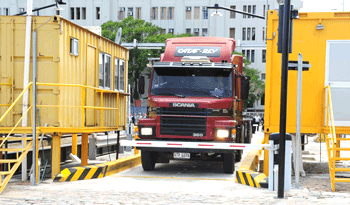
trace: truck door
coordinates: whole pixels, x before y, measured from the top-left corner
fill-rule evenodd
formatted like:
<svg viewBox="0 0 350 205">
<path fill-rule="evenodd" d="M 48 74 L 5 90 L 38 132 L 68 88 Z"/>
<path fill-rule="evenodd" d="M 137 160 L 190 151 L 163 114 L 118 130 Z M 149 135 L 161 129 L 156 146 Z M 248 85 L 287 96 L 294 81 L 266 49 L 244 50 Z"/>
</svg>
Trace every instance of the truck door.
<svg viewBox="0 0 350 205">
<path fill-rule="evenodd" d="M 350 63 L 349 52 L 350 44 L 350 40 L 328 40 L 327 43 L 326 53 L 325 86 L 330 85 L 331 90 L 331 94 L 334 116 L 335 126 L 350 126 Z"/>
</svg>

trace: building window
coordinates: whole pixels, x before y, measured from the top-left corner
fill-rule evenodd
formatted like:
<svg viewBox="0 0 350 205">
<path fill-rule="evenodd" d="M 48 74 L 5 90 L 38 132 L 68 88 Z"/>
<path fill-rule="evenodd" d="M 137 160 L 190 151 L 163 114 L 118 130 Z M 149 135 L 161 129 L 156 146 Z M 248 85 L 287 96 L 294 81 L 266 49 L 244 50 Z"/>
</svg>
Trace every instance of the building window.
<svg viewBox="0 0 350 205">
<path fill-rule="evenodd" d="M 251 5 L 249 5 L 248 8 L 248 13 L 251 13 Z M 251 18 L 251 16 L 248 16 L 248 18 Z"/>
<path fill-rule="evenodd" d="M 70 38 L 70 54 L 78 56 L 79 54 L 79 43 L 78 39 L 72 38 Z"/>
<path fill-rule="evenodd" d="M 235 38 L 235 28 L 230 28 L 230 38 Z"/>
<path fill-rule="evenodd" d="M 199 28 L 194 28 L 194 34 L 195 36 L 199 36 Z"/>
<path fill-rule="evenodd" d="M 74 20 L 75 15 L 74 14 L 74 7 L 71 7 L 70 10 L 70 19 L 73 20 Z"/>
<path fill-rule="evenodd" d="M 121 7 L 119 10 L 118 16 L 118 20 L 123 20 L 125 17 L 125 7 Z"/>
<path fill-rule="evenodd" d="M 19 8 L 19 13 L 25 12 L 25 9 L 23 8 Z"/>
<path fill-rule="evenodd" d="M 208 36 L 208 29 L 207 28 L 203 28 L 202 31 L 202 36 Z"/>
<path fill-rule="evenodd" d="M 174 34 L 174 29 L 173 28 L 169 28 L 169 32 L 168 33 Z"/>
<path fill-rule="evenodd" d="M 247 12 L 247 6 L 245 4 L 243 7 L 243 12 Z M 247 16 L 248 15 L 243 15 L 243 18 L 246 18 Z"/>
<path fill-rule="evenodd" d="M 251 50 L 251 62 L 254 63 L 255 61 L 255 50 Z"/>
<path fill-rule="evenodd" d="M 117 58 L 115 58 L 115 90 L 119 90 L 119 80 L 120 82 L 119 75 L 119 59 Z"/>
<path fill-rule="evenodd" d="M 255 41 L 255 28 L 253 26 L 252 31 L 252 40 Z"/>
<path fill-rule="evenodd" d="M 267 11 L 266 10 L 266 5 L 264 5 L 263 8 L 263 16 L 265 17 Z M 270 6 L 269 4 L 267 10 L 269 10 Z"/>
<path fill-rule="evenodd" d="M 133 16 L 133 8 L 131 6 L 129 9 L 128 7 L 128 11 L 127 15 L 129 16 Z"/>
<path fill-rule="evenodd" d="M 120 65 L 119 69 L 120 73 L 119 71 L 120 75 L 119 73 L 120 78 L 118 79 L 120 79 L 119 90 L 121 91 L 125 91 L 125 61 L 123 60 L 119 60 L 119 65 Z"/>
<path fill-rule="evenodd" d="M 100 7 L 96 7 L 96 19 L 99 20 L 100 20 Z"/>
<path fill-rule="evenodd" d="M 137 7 L 136 10 L 136 19 L 141 19 L 141 7 Z"/>
<path fill-rule="evenodd" d="M 253 14 L 256 14 L 256 5 L 253 5 L 253 12 L 252 10 Z M 254 17 L 253 16 L 253 18 L 254 18 Z"/>
<path fill-rule="evenodd" d="M 265 105 L 265 94 L 263 94 L 260 100 L 261 100 L 260 104 L 263 105 Z"/>
<path fill-rule="evenodd" d="M 152 7 L 151 10 L 151 20 L 158 20 L 158 7 Z"/>
<path fill-rule="evenodd" d="M 168 20 L 173 20 L 174 18 L 174 7 L 169 7 L 168 10 Z"/>
<path fill-rule="evenodd" d="M 111 77 L 110 73 L 111 67 L 111 56 L 108 54 L 107 54 L 100 52 L 99 57 L 99 87 L 104 88 L 110 89 L 111 87 Z"/>
<path fill-rule="evenodd" d="M 246 54 L 245 50 L 242 50 L 242 53 L 245 57 L 245 52 Z"/>
<path fill-rule="evenodd" d="M 236 18 L 236 13 L 234 12 L 230 12 L 230 18 L 234 18 L 232 19 Z M 236 6 L 234 5 L 232 6 L 230 6 L 230 8 L 236 10 Z"/>
<path fill-rule="evenodd" d="M 56 10 L 56 15 L 60 15 L 60 10 Z"/>
<path fill-rule="evenodd" d="M 4 15 L 9 16 L 7 15 L 11 15 L 10 14 L 9 8 L 4 8 Z"/>
<path fill-rule="evenodd" d="M 200 15 L 200 7 L 194 7 L 194 19 L 199 19 Z"/>
<path fill-rule="evenodd" d="M 250 50 L 247 50 L 247 60 L 250 61 L 251 61 Z"/>
<path fill-rule="evenodd" d="M 203 13 L 203 19 L 208 19 L 208 8 L 207 7 L 203 7 L 202 11 Z"/>
<path fill-rule="evenodd" d="M 80 9 L 78 6 L 76 9 L 76 20 L 80 20 Z"/>
<path fill-rule="evenodd" d="M 262 30 L 263 30 L 262 33 L 262 40 L 265 41 L 265 27 L 263 27 Z"/>
<path fill-rule="evenodd" d="M 261 80 L 265 80 L 265 73 L 262 73 L 261 76 Z"/>
<path fill-rule="evenodd" d="M 265 63 L 266 63 L 266 50 L 262 50 L 262 62 Z"/>
<path fill-rule="evenodd" d="M 166 20 L 166 7 L 161 7 L 161 20 Z"/>
<path fill-rule="evenodd" d="M 192 7 L 186 7 L 186 18 L 187 20 L 191 19 L 191 15 Z"/>
<path fill-rule="evenodd" d="M 246 28 L 243 28 L 242 31 L 242 40 L 246 40 Z"/>
<path fill-rule="evenodd" d="M 166 34 L 166 29 L 161 29 L 161 33 L 164 34 Z"/>
<path fill-rule="evenodd" d="M 250 40 L 251 28 L 247 28 L 247 40 Z"/>
<path fill-rule="evenodd" d="M 86 7 L 82 7 L 82 20 L 86 20 Z"/>
<path fill-rule="evenodd" d="M 186 34 L 191 34 L 191 28 L 187 28 L 186 30 Z"/>
</svg>

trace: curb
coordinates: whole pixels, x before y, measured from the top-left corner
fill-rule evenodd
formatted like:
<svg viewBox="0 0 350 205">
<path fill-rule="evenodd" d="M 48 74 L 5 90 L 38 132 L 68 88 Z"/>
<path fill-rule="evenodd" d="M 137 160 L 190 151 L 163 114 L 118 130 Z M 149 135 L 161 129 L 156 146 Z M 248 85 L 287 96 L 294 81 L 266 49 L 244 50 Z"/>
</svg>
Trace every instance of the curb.
<svg viewBox="0 0 350 205">
<path fill-rule="evenodd" d="M 262 150 L 251 150 L 248 154 L 246 158 L 242 161 L 242 163 L 238 170 L 236 172 L 236 182 L 242 184 L 258 188 L 267 188 L 268 186 L 267 181 L 267 177 L 264 173 L 256 172 L 259 162 L 259 158 L 262 152 Z M 257 144 L 262 144 L 264 140 L 263 138 L 259 140 L 258 140 Z"/>
<path fill-rule="evenodd" d="M 139 154 L 105 163 L 94 165 L 85 166 L 81 167 L 77 167 L 67 168 L 63 170 L 58 174 L 54 177 L 53 181 L 56 182 L 74 181 L 81 180 L 85 180 L 105 177 L 125 170 L 139 165 L 140 163 L 141 165 L 141 156 L 142 155 Z"/>
</svg>

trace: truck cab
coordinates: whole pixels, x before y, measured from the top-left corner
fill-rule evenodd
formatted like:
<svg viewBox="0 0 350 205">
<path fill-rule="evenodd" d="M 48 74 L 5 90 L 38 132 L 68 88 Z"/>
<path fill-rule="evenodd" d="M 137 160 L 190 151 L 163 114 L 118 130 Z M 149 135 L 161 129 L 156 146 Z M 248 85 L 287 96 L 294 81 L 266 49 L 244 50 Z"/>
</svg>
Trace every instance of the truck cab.
<svg viewBox="0 0 350 205">
<path fill-rule="evenodd" d="M 148 98 L 148 118 L 139 120 L 139 133 L 140 141 L 165 141 L 178 142 L 178 144 L 207 142 L 223 143 L 234 142 L 239 143 L 250 142 L 251 134 L 251 125 L 249 121 L 244 121 L 242 116 L 243 106 L 243 100 L 247 98 L 249 91 L 249 77 L 244 76 L 242 71 L 243 65 L 243 56 L 231 55 L 235 46 L 234 39 L 211 37 L 189 37 L 185 38 L 167 39 L 165 52 L 161 57 L 160 62 L 155 63 L 152 68 Z M 140 147 L 141 151 L 142 167 L 147 171 L 154 169 L 156 163 L 165 163 L 175 159 L 190 159 L 219 158 L 223 160 L 223 168 L 226 173 L 234 173 L 234 162 L 241 161 L 242 150 L 221 150 L 217 148 L 197 149 L 194 143 L 194 147 L 188 146 L 176 148 L 172 147 L 154 147 L 150 148 Z"/>
</svg>

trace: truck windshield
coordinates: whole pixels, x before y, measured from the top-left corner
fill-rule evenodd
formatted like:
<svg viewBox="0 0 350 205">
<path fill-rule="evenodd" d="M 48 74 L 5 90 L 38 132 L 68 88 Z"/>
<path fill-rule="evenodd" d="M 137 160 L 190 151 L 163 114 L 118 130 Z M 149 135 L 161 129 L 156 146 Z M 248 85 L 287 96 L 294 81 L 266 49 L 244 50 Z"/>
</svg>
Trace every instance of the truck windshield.
<svg viewBox="0 0 350 205">
<path fill-rule="evenodd" d="M 209 68 L 211 69 L 203 68 L 155 68 L 153 72 L 152 84 L 151 89 L 151 95 L 176 96 L 180 96 L 187 97 L 185 96 L 208 97 L 232 97 L 232 69 L 227 69 Z"/>
</svg>

